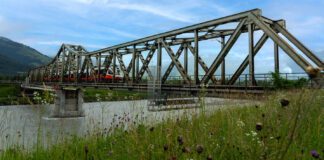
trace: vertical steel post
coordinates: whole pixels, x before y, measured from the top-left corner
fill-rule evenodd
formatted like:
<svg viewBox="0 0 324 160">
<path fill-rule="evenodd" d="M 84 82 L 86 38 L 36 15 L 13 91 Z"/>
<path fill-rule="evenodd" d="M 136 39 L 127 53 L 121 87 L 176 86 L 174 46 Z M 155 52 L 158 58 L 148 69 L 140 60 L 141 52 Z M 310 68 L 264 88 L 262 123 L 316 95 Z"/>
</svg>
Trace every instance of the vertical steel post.
<svg viewBox="0 0 324 160">
<path fill-rule="evenodd" d="M 57 56 L 56 61 L 56 68 L 55 81 L 57 80 L 58 82 L 58 79 L 57 79 L 59 75 L 59 56 Z"/>
<path fill-rule="evenodd" d="M 69 53 L 67 56 L 67 65 L 68 69 L 67 67 L 68 72 L 68 76 L 66 77 L 68 77 L 67 81 L 70 82 L 71 72 L 71 64 L 72 66 L 71 60 L 71 56 Z"/>
<path fill-rule="evenodd" d="M 62 58 L 61 71 L 60 80 L 61 84 L 63 82 L 64 72 L 65 58 L 65 52 L 64 54 L 65 50 L 64 52 L 65 49 L 63 49 Z"/>
<path fill-rule="evenodd" d="M 274 69 L 276 73 L 279 73 L 280 69 L 279 71 L 279 48 L 278 44 L 274 42 L 274 62 L 275 64 L 274 65 L 275 69 Z"/>
<path fill-rule="evenodd" d="M 113 73 L 112 82 L 115 82 L 116 70 L 116 55 L 118 51 L 119 50 L 114 50 L 113 53 Z"/>
<path fill-rule="evenodd" d="M 87 57 L 87 61 L 85 62 L 87 62 L 86 67 L 86 82 L 88 82 L 89 72 L 89 62 L 88 62 L 90 57 L 90 55 L 88 59 Z M 90 58 L 90 60 L 91 60 L 91 59 Z"/>
<path fill-rule="evenodd" d="M 254 41 L 253 26 L 254 28 L 253 23 L 249 23 L 251 24 L 248 24 L 248 28 L 249 42 L 249 81 L 251 86 L 255 85 L 254 80 L 255 82 L 254 71 L 254 55 L 253 57 L 254 53 Z"/>
<path fill-rule="evenodd" d="M 194 41 L 195 45 L 194 47 L 195 51 L 194 56 L 194 78 L 195 84 L 198 84 L 199 83 L 199 79 L 198 75 L 199 77 L 198 66 L 198 55 L 199 57 L 198 52 L 199 51 L 198 44 L 199 43 L 198 36 L 199 36 L 198 33 L 199 33 L 198 30 L 195 30 L 194 33 Z"/>
<path fill-rule="evenodd" d="M 132 61 L 132 82 L 136 81 L 135 80 L 135 70 L 136 72 L 135 67 L 136 51 L 136 45 L 133 45 Z"/>
<path fill-rule="evenodd" d="M 164 39 L 160 39 L 158 40 L 158 44 L 157 59 L 157 73 L 156 71 L 157 75 L 157 80 L 160 81 L 161 79 L 161 67 L 162 61 L 161 63 L 162 59 L 162 46 L 161 41 Z"/>
<path fill-rule="evenodd" d="M 221 84 L 225 84 L 225 73 L 226 75 L 225 70 L 225 56 L 224 58 L 221 65 Z M 225 45 L 225 37 L 223 36 L 221 36 L 221 48 L 223 49 Z"/>
<path fill-rule="evenodd" d="M 97 59 L 98 65 L 98 81 L 101 82 L 101 53 L 99 53 L 98 56 L 98 61 Z"/>
<path fill-rule="evenodd" d="M 141 54 L 141 52 L 136 52 L 136 76 L 135 74 L 136 80 L 138 78 L 139 70 L 139 54 Z"/>
<path fill-rule="evenodd" d="M 76 61 L 77 65 L 75 76 L 75 83 L 78 83 L 78 81 L 80 77 L 81 72 L 81 70 L 79 74 L 81 60 L 81 56 L 79 55 L 77 55 L 77 61 L 76 59 L 77 63 Z"/>
<path fill-rule="evenodd" d="M 187 75 L 188 73 L 188 44 L 184 44 L 184 68 Z"/>
</svg>

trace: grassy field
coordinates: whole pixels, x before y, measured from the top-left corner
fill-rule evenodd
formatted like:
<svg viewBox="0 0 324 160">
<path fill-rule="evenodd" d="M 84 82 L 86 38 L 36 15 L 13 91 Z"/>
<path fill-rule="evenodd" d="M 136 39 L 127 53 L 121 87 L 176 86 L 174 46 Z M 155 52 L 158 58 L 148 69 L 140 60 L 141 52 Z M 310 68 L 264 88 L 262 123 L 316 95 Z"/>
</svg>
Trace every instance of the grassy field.
<svg viewBox="0 0 324 160">
<path fill-rule="evenodd" d="M 134 100 L 143 99 L 147 97 L 147 93 L 145 92 L 126 91 L 120 91 L 104 89 L 90 88 L 85 88 L 84 91 L 84 101 L 86 102 L 107 101 L 111 101 L 130 100 Z M 35 103 L 37 102 L 33 102 L 33 97 L 29 98 L 28 97 L 24 97 L 22 93 L 21 92 L 20 87 L 19 85 L 11 84 L 0 84 L 0 105 L 11 105 L 28 104 Z M 47 93 L 39 93 L 43 95 Z"/>
<path fill-rule="evenodd" d="M 308 160 L 318 157 L 323 159 L 324 139 L 324 90 L 294 90 L 285 92 L 278 92 L 268 97 L 262 105 L 257 106 L 235 107 L 235 106 L 219 110 L 212 113 L 198 112 L 200 113 L 188 111 L 182 118 L 170 118 L 154 126 L 146 126 L 136 120 L 140 118 L 130 119 L 124 117 L 120 118 L 125 120 L 108 129 L 80 138 L 74 138 L 63 143 L 47 149 L 40 146 L 32 151 L 27 151 L 23 150 L 18 147 L 5 151 L 0 155 L 0 159 L 10 160 L 13 159 L 44 159 L 48 160 L 53 159 L 110 159 L 114 160 L 135 159 L 238 159 L 245 159 L 249 160 L 258 159 L 276 160 L 297 159 L 303 159 Z M 125 125 L 130 126 L 128 131 L 124 130 Z"/>
</svg>

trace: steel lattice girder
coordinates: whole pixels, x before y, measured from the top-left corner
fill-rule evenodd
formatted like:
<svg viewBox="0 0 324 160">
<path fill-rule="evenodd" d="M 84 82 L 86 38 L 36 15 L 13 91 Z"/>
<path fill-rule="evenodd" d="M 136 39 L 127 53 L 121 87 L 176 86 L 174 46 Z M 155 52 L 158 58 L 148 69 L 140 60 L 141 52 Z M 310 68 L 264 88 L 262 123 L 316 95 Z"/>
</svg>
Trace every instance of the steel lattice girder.
<svg viewBox="0 0 324 160">
<path fill-rule="evenodd" d="M 229 85 L 231 85 L 235 83 L 235 82 L 243 72 L 248 65 L 249 61 L 248 60 L 249 56 L 247 55 L 246 57 L 239 67 L 235 72 L 231 78 L 228 82 Z M 269 37 L 265 34 L 263 34 L 259 41 L 256 44 L 254 48 L 254 56 L 256 55 L 261 48 L 268 38 Z"/>
<path fill-rule="evenodd" d="M 243 19 L 239 24 L 235 30 L 235 32 L 231 36 L 214 61 L 209 69 L 201 80 L 204 84 L 208 82 L 208 81 L 213 75 L 216 70 L 223 60 L 224 58 L 232 47 L 240 35 L 241 33 L 241 29 L 245 23 L 246 21 L 246 19 Z"/>
<path fill-rule="evenodd" d="M 213 84 L 217 82 L 214 76 L 216 69 L 223 63 L 226 56 L 241 34 L 249 31 L 248 26 L 253 25 L 252 30 L 250 27 L 250 32 L 257 30 L 262 30 L 264 34 L 255 46 L 251 45 L 253 41 L 253 34 L 250 33 L 250 54 L 252 57 L 247 56 L 231 78 L 227 84 L 234 84 L 247 66 L 254 61 L 254 57 L 268 38 L 271 38 L 275 44 L 288 54 L 299 66 L 306 71 L 308 67 L 313 67 L 310 62 L 306 60 L 294 50 L 292 46 L 277 34 L 280 33 L 288 39 L 293 44 L 315 64 L 319 67 L 324 67 L 323 62 L 318 58 L 307 48 L 285 29 L 285 20 L 274 21 L 265 17 L 261 16 L 261 9 L 252 10 L 217 19 L 201 23 L 159 34 L 128 42 L 91 52 L 89 52 L 80 45 L 75 45 L 63 44 L 58 53 L 51 63 L 44 67 L 37 68 L 29 72 L 32 80 L 41 81 L 38 77 L 44 77 L 44 75 L 59 75 L 62 82 L 63 76 L 62 74 L 71 73 L 71 69 L 76 68 L 76 70 L 82 69 L 77 75 L 87 72 L 95 73 L 94 69 L 95 67 L 92 63 L 91 57 L 95 57 L 97 61 L 96 65 L 101 65 L 101 59 L 105 58 L 103 65 L 107 68 L 113 63 L 114 78 L 116 69 L 116 58 L 118 59 L 120 67 L 124 74 L 124 78 L 127 83 L 130 79 L 129 74 L 132 69 L 132 81 L 139 82 L 143 76 L 145 70 L 150 78 L 153 76 L 149 70 L 148 66 L 157 48 L 158 57 L 161 61 L 162 48 L 164 48 L 172 61 L 167 70 L 164 74 L 162 80 L 164 83 L 172 69 L 175 65 L 181 75 L 186 83 L 199 82 L 205 84 L 212 80 Z M 224 39 L 227 35 L 229 38 L 209 68 L 200 57 L 198 51 L 199 41 L 211 39 L 220 37 Z M 194 56 L 195 80 L 191 80 L 187 70 L 187 52 L 188 48 Z M 126 54 L 133 54 L 131 61 L 128 67 L 126 68 L 122 57 Z M 235 29 L 218 29 L 218 26 L 231 23 L 238 23 Z M 185 62 L 184 68 L 178 60 L 183 49 L 185 52 Z M 205 72 L 201 80 L 198 79 L 198 63 Z M 174 54 L 171 46 L 180 45 L 179 52 Z M 145 61 L 142 53 L 143 51 L 150 51 Z M 140 70 L 138 64 L 140 59 L 143 64 Z M 183 34 L 193 34 L 189 37 L 182 37 Z M 192 42 L 196 42 L 194 47 L 189 44 Z M 160 78 L 162 73 L 158 72 Z M 135 66 L 135 58 L 137 59 Z"/>
<path fill-rule="evenodd" d="M 137 77 L 137 81 L 139 81 L 142 77 L 145 71 L 147 72 L 149 77 L 152 79 L 153 79 L 153 76 L 148 66 L 148 65 L 150 62 L 153 56 L 156 49 L 156 48 L 157 47 L 153 46 L 148 54 L 145 60 L 144 59 L 141 53 L 140 55 L 139 55 L 143 65 L 142 65 L 141 69 L 140 69 Z"/>
</svg>

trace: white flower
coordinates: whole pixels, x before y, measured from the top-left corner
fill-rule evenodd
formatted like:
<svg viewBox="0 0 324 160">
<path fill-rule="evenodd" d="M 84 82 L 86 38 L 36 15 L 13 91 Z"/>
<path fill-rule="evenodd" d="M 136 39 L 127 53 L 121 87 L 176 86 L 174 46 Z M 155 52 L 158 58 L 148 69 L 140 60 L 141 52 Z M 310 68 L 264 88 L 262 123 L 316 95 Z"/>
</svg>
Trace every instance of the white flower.
<svg viewBox="0 0 324 160">
<path fill-rule="evenodd" d="M 239 120 L 236 122 L 236 125 L 239 127 L 244 127 L 245 125 L 245 123 L 243 121 Z"/>
<path fill-rule="evenodd" d="M 254 137 L 258 136 L 257 135 L 257 132 L 253 131 L 251 131 L 251 135 Z"/>
</svg>

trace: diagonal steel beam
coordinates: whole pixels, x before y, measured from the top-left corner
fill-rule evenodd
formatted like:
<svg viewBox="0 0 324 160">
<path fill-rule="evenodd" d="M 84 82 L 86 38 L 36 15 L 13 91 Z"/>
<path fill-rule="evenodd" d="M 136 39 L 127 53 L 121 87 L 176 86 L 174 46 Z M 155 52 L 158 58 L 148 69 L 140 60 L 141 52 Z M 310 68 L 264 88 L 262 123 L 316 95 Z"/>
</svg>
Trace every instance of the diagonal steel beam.
<svg viewBox="0 0 324 160">
<path fill-rule="evenodd" d="M 125 80 L 127 81 L 131 80 L 129 78 L 129 74 L 126 69 L 126 68 L 122 59 L 122 57 L 119 53 L 118 55 L 118 51 L 116 55 L 116 56 L 118 60 L 122 71 L 123 71 Z"/>
<path fill-rule="evenodd" d="M 102 65 L 103 66 L 104 66 L 106 72 L 108 70 L 112 62 L 113 56 L 111 53 L 110 55 L 108 55 L 106 56 L 104 61 Z"/>
<path fill-rule="evenodd" d="M 139 59 L 140 57 L 142 64 L 143 62 L 143 66 L 141 67 L 145 66 L 143 70 L 145 70 L 150 78 L 151 79 L 153 79 L 153 76 L 149 68 L 148 69 L 148 64 L 149 62 L 145 60 L 142 54 L 139 54 Z M 142 75 L 142 72 L 138 72 L 141 74 L 138 74 L 137 80 L 140 80 L 141 79 L 143 74 L 144 74 L 144 71 Z"/>
<path fill-rule="evenodd" d="M 297 39 L 288 31 L 280 25 L 278 23 L 274 23 L 273 25 L 275 29 L 283 35 L 292 43 L 300 50 L 310 59 L 319 67 L 324 67 L 324 63 L 316 56 L 305 46 Z"/>
<path fill-rule="evenodd" d="M 129 74 L 131 70 L 133 65 L 132 66 L 133 60 L 131 60 L 127 68 L 127 71 Z"/>
<path fill-rule="evenodd" d="M 243 19 L 238 25 L 233 34 L 226 43 L 225 45 L 220 52 L 214 61 L 211 66 L 202 79 L 201 82 L 202 83 L 207 84 L 211 77 L 212 77 L 216 70 L 219 66 L 223 60 L 226 55 L 227 55 L 229 51 L 232 47 L 240 35 L 242 31 L 241 30 L 244 25 L 246 21 L 246 19 Z"/>
<path fill-rule="evenodd" d="M 154 54 L 156 49 L 154 48 L 152 49 L 151 49 L 147 56 L 145 60 L 144 59 L 143 55 L 141 53 L 139 56 L 143 64 L 138 74 L 137 80 L 139 81 L 142 77 L 143 76 L 145 71 L 147 72 L 149 77 L 152 79 L 153 79 L 153 76 L 149 68 L 148 69 L 148 64 L 149 64 Z"/>
<path fill-rule="evenodd" d="M 247 55 L 246 57 L 239 67 L 235 72 L 231 78 L 228 82 L 229 85 L 233 85 L 235 82 L 243 72 L 245 70 L 249 63 L 249 59 L 248 61 L 249 56 Z M 264 33 L 257 43 L 254 48 L 253 56 L 255 56 L 259 51 L 265 43 L 269 37 L 265 34 Z"/>
<path fill-rule="evenodd" d="M 164 41 L 160 41 L 162 42 L 162 44 L 169 55 L 174 63 L 179 72 L 184 79 L 186 83 L 190 84 L 190 79 L 187 73 L 186 74 L 184 69 L 177 58 L 176 57 L 174 53 L 170 47 L 171 46 L 167 45 Z"/>
<path fill-rule="evenodd" d="M 255 9 L 239 13 L 232 15 L 209 21 L 193 25 L 187 27 L 181 28 L 163 33 L 143 38 L 129 42 L 124 43 L 106 48 L 91 52 L 88 54 L 94 54 L 107 51 L 134 45 L 135 44 L 139 44 L 144 43 L 148 41 L 151 41 L 162 38 L 169 37 L 180 34 L 189 32 L 194 30 L 199 29 L 205 28 L 210 26 L 219 25 L 232 22 L 238 22 L 245 18 L 251 13 L 258 14 L 256 15 L 261 15 L 261 10 L 259 9 Z"/>
<path fill-rule="evenodd" d="M 209 71 L 208 70 L 208 67 L 207 66 L 200 56 L 198 56 L 198 62 L 205 72 Z M 193 54 L 194 52 L 194 48 L 190 45 L 188 45 L 188 47 L 191 53 Z M 213 76 L 212 75 L 211 80 L 214 81 L 212 82 L 216 84 L 217 82 L 216 78 Z"/>
<path fill-rule="evenodd" d="M 84 71 L 86 68 L 88 64 L 88 56 L 85 56 L 83 61 L 81 69 L 81 73 L 84 73 Z"/>
<path fill-rule="evenodd" d="M 272 28 L 265 24 L 265 22 L 261 21 L 257 16 L 251 13 L 248 17 L 251 20 L 263 30 L 273 41 L 279 45 L 281 49 L 285 51 L 289 57 L 291 57 L 306 73 L 307 71 L 307 67 L 311 66 L 311 64 L 309 63 L 294 50 L 290 45 L 275 32 Z"/>
<path fill-rule="evenodd" d="M 166 81 L 173 68 L 175 64 L 172 60 L 171 63 L 169 65 L 162 78 L 162 84 Z M 184 48 L 184 44 L 181 44 L 178 50 L 175 55 L 175 57 L 177 60 L 180 56 Z"/>
</svg>

